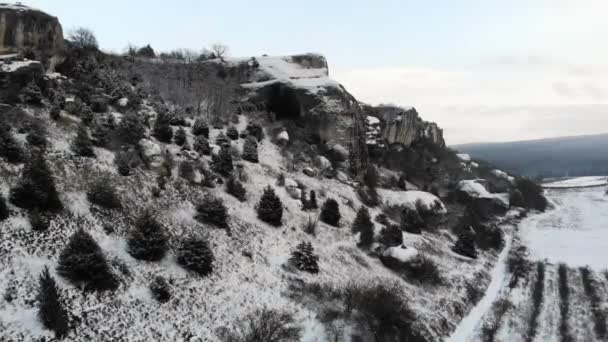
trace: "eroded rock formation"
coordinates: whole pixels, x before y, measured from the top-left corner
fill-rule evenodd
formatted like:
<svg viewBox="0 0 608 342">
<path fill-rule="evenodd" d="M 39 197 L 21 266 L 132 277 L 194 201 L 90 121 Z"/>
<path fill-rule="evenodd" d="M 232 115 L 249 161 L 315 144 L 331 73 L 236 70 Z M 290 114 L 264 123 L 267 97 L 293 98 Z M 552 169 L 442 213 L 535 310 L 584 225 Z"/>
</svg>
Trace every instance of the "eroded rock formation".
<svg viewBox="0 0 608 342">
<path fill-rule="evenodd" d="M 29 58 L 39 60 L 51 70 L 62 60 L 65 47 L 62 27 L 57 18 L 49 15 L 39 10 L 33 9 L 20 4 L 10 4 L 0 3 L 0 55 L 9 54 L 19 52 L 25 52 Z"/>
</svg>

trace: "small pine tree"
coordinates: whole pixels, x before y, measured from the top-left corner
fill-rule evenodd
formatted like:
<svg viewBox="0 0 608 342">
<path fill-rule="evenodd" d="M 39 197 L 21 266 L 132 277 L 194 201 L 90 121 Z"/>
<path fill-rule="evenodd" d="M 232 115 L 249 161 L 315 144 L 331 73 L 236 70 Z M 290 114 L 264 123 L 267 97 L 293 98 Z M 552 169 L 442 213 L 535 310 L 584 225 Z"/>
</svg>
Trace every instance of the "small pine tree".
<svg viewBox="0 0 608 342">
<path fill-rule="evenodd" d="M 51 211 L 53 212 L 60 211 L 63 207 L 56 189 L 52 174 L 45 161 L 43 153 L 35 153 L 27 162 L 22 172 L 22 176 L 17 186 L 10 190 L 10 202 L 21 208 L 30 209 L 37 209 L 43 211 Z"/>
<path fill-rule="evenodd" d="M 154 125 L 152 135 L 159 141 L 166 143 L 170 143 L 173 136 L 173 131 L 170 125 L 170 119 L 169 115 L 161 111 L 157 115 Z"/>
<path fill-rule="evenodd" d="M 177 262 L 185 268 L 202 276 L 208 276 L 213 270 L 213 263 L 215 259 L 212 251 L 207 240 L 202 239 L 195 237 L 188 237 L 182 241 L 177 249 Z"/>
<path fill-rule="evenodd" d="M 234 127 L 232 126 L 227 129 L 226 136 L 231 140 L 238 140 L 239 136 L 237 129 Z"/>
<path fill-rule="evenodd" d="M 341 215 L 339 210 L 339 206 L 336 200 L 330 198 L 325 201 L 323 205 L 320 217 L 322 221 L 330 225 L 337 227 L 341 218 Z"/>
<path fill-rule="evenodd" d="M 234 169 L 232 157 L 229 148 L 222 147 L 217 155 L 212 155 L 212 167 L 214 171 L 224 176 L 228 176 Z"/>
<path fill-rule="evenodd" d="M 137 115 L 132 113 L 133 114 L 125 114 L 122 119 L 118 127 L 118 137 L 125 143 L 135 145 L 145 136 L 146 129 Z"/>
<path fill-rule="evenodd" d="M 21 90 L 20 98 L 23 103 L 38 105 L 42 103 L 42 93 L 40 87 L 32 80 L 24 87 Z"/>
<path fill-rule="evenodd" d="M 50 221 L 48 217 L 39 212 L 38 210 L 34 209 L 35 210 L 31 210 L 28 214 L 29 221 L 33 231 L 44 231 L 48 229 L 50 225 Z"/>
<path fill-rule="evenodd" d="M 164 303 L 169 301 L 171 297 L 171 290 L 169 285 L 167 281 L 161 276 L 156 276 L 150 284 L 150 290 L 154 298 L 161 303 Z"/>
<path fill-rule="evenodd" d="M 308 202 L 308 208 L 313 210 L 318 209 L 318 206 L 316 198 L 316 194 L 314 190 L 311 190 Z"/>
<path fill-rule="evenodd" d="M 242 202 L 245 201 L 246 197 L 246 190 L 242 183 L 237 179 L 233 176 L 230 176 L 226 184 L 226 192 L 238 199 Z"/>
<path fill-rule="evenodd" d="M 106 147 L 110 141 L 109 137 L 110 131 L 108 128 L 103 125 L 95 123 L 93 126 L 91 133 L 92 141 L 93 145 L 94 145 L 98 147 Z"/>
<path fill-rule="evenodd" d="M 225 132 L 220 132 L 216 138 L 215 140 L 215 144 L 221 147 L 223 147 L 230 146 L 231 144 L 230 139 L 223 133 Z"/>
<path fill-rule="evenodd" d="M 414 234 L 421 234 L 423 229 L 425 225 L 423 220 L 420 216 L 416 210 L 405 207 L 401 215 L 400 228 L 404 231 Z"/>
<path fill-rule="evenodd" d="M 5 220 L 9 217 L 10 213 L 6 201 L 2 195 L 0 195 L 0 221 L 4 221 Z"/>
<path fill-rule="evenodd" d="M 56 338 L 61 338 L 67 334 L 69 326 L 68 325 L 68 316 L 63 304 L 59 290 L 54 279 L 50 274 L 48 267 L 46 266 L 39 277 L 39 290 L 36 298 L 38 303 L 38 317 L 45 327 L 55 332 Z"/>
<path fill-rule="evenodd" d="M 195 151 L 202 155 L 208 155 L 211 153 L 211 149 L 207 138 L 203 135 L 200 135 L 195 137 L 193 147 Z"/>
<path fill-rule="evenodd" d="M 380 235 L 380 242 L 387 246 L 397 246 L 402 245 L 403 241 L 403 234 L 401 229 L 396 225 L 391 224 L 383 228 Z"/>
<path fill-rule="evenodd" d="M 11 163 L 15 163 L 19 162 L 23 160 L 23 152 L 19 144 L 16 140 L 11 133 L 10 127 L 2 122 L 0 129 L 0 155 L 4 157 L 7 161 Z"/>
<path fill-rule="evenodd" d="M 252 136 L 256 138 L 258 142 L 262 140 L 263 140 L 264 136 L 263 128 L 260 124 L 253 122 L 252 122 L 247 125 L 246 130 L 247 131 L 249 136 Z"/>
<path fill-rule="evenodd" d="M 97 242 L 84 230 L 80 229 L 73 234 L 60 254 L 57 269 L 57 273 L 75 283 L 81 283 L 85 284 L 87 288 L 95 290 L 112 290 L 118 288 L 118 281 L 111 271 L 104 254 Z"/>
<path fill-rule="evenodd" d="M 186 133 L 183 127 L 180 127 L 177 131 L 174 137 L 174 143 L 179 146 L 184 146 L 187 140 Z"/>
<path fill-rule="evenodd" d="M 368 210 L 366 206 L 361 206 L 357 213 L 355 220 L 352 227 L 353 234 L 360 233 L 359 244 L 361 246 L 369 246 L 373 243 L 374 235 L 374 225 L 372 221 Z"/>
<path fill-rule="evenodd" d="M 117 168 L 119 174 L 123 176 L 129 176 L 131 173 L 131 165 L 129 157 L 127 153 L 123 151 L 121 151 L 117 153 L 115 157 L 114 162 Z"/>
<path fill-rule="evenodd" d="M 254 136 L 248 136 L 245 140 L 243 147 L 243 150 L 242 159 L 253 163 L 257 163 L 259 161 L 258 154 L 258 144 Z"/>
<path fill-rule="evenodd" d="M 28 133 L 26 137 L 26 140 L 30 145 L 44 149 L 47 144 L 47 132 L 45 128 L 40 121 L 36 120 L 30 125 Z"/>
<path fill-rule="evenodd" d="M 228 209 L 224 204 L 222 199 L 207 195 L 197 207 L 197 212 L 196 219 L 204 223 L 209 223 L 221 228 L 228 228 Z"/>
<path fill-rule="evenodd" d="M 197 118 L 194 123 L 192 130 L 192 134 L 196 136 L 200 136 L 204 137 L 208 139 L 209 137 L 209 128 L 206 122 L 201 118 Z"/>
<path fill-rule="evenodd" d="M 92 203 L 108 209 L 116 209 L 121 207 L 120 199 L 115 189 L 108 178 L 102 177 L 94 182 L 90 188 L 87 192 L 87 196 L 88 200 Z"/>
<path fill-rule="evenodd" d="M 475 237 L 473 232 L 470 227 L 465 227 L 467 228 L 462 228 L 459 234 L 458 239 L 452 249 L 455 253 L 475 259 L 478 255 L 475 245 Z"/>
<path fill-rule="evenodd" d="M 134 229 L 130 231 L 127 241 L 128 245 L 128 251 L 130 255 L 137 259 L 149 261 L 159 261 L 164 257 L 168 249 L 168 238 L 163 227 L 156 219 L 149 210 L 146 210 L 137 218 Z"/>
<path fill-rule="evenodd" d="M 267 186 L 264 190 L 263 194 L 257 206 L 257 214 L 259 219 L 272 225 L 276 226 L 280 226 L 282 223 L 283 210 L 283 206 L 280 199 L 275 193 L 273 187 Z"/>
<path fill-rule="evenodd" d="M 95 153 L 94 153 L 92 140 L 90 138 L 86 126 L 82 125 L 79 125 L 76 137 L 72 144 L 72 150 L 77 156 L 88 157 L 95 157 Z"/>
<path fill-rule="evenodd" d="M 52 120 L 57 121 L 60 119 L 61 114 L 61 110 L 59 106 L 54 104 L 49 112 L 49 115 Z"/>
<path fill-rule="evenodd" d="M 289 260 L 291 264 L 299 270 L 315 274 L 319 272 L 318 261 L 319 257 L 314 253 L 314 248 L 310 242 L 301 242 L 292 253 Z"/>
</svg>

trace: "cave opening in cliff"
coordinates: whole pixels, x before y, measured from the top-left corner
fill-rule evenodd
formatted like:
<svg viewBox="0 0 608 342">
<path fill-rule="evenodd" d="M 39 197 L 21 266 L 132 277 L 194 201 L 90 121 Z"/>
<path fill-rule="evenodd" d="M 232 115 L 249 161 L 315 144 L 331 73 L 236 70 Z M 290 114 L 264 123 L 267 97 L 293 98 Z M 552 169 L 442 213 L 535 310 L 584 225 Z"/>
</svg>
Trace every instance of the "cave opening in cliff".
<svg viewBox="0 0 608 342">
<path fill-rule="evenodd" d="M 277 120 L 285 119 L 296 120 L 300 118 L 301 112 L 301 105 L 295 90 L 282 84 L 275 84 L 271 86 L 268 102 L 268 107 L 269 111 L 275 113 Z"/>
</svg>

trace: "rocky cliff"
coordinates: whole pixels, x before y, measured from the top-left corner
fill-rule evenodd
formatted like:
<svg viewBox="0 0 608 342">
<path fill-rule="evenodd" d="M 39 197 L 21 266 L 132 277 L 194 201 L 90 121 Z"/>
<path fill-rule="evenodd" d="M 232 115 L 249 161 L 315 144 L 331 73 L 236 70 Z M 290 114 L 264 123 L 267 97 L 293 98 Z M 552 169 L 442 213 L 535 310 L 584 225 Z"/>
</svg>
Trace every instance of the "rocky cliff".
<svg viewBox="0 0 608 342">
<path fill-rule="evenodd" d="M 12 4 L 0 3 L 0 55 L 21 52 L 25 52 L 33 59 L 38 59 L 51 69 L 61 61 L 65 47 L 62 27 L 57 18 L 49 15 L 41 11 L 24 6 L 20 4 Z"/>
</svg>

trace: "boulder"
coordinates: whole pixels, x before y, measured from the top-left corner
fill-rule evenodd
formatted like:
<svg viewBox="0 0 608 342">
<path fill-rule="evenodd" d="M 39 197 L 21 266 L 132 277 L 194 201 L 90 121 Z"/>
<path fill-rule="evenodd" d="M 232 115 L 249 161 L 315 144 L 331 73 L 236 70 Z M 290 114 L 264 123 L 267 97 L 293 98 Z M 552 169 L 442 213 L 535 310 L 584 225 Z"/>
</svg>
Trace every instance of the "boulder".
<svg viewBox="0 0 608 342">
<path fill-rule="evenodd" d="M 151 140 L 144 138 L 139 141 L 139 144 L 142 149 L 144 157 L 147 159 L 151 167 L 160 167 L 163 161 L 162 154 L 162 149 L 160 145 L 156 143 Z"/>
<path fill-rule="evenodd" d="M 346 148 L 339 144 L 335 144 L 331 149 L 333 159 L 337 162 L 344 162 L 348 160 L 349 154 L 348 150 Z"/>
<path fill-rule="evenodd" d="M 331 168 L 331 163 L 326 157 L 322 156 L 317 156 L 315 159 L 315 165 L 322 171 L 324 171 L 330 168 Z"/>
<path fill-rule="evenodd" d="M 308 176 L 311 177 L 316 177 L 317 173 L 316 172 L 313 168 L 309 167 L 307 167 L 303 169 L 303 173 Z"/>
<path fill-rule="evenodd" d="M 383 264 L 392 269 L 398 269 L 406 267 L 411 264 L 419 262 L 418 261 L 419 254 L 418 250 L 412 247 L 401 246 L 389 247 L 382 253 L 380 258 Z"/>
<path fill-rule="evenodd" d="M 288 187 L 290 188 L 286 188 L 286 190 L 290 196 L 294 199 L 300 199 L 302 194 L 302 190 L 296 187 Z"/>
<path fill-rule="evenodd" d="M 341 171 L 338 171 L 336 174 L 335 178 L 339 181 L 344 183 L 348 182 L 349 177 L 348 176 L 347 174 Z"/>
</svg>

